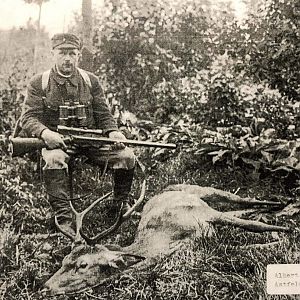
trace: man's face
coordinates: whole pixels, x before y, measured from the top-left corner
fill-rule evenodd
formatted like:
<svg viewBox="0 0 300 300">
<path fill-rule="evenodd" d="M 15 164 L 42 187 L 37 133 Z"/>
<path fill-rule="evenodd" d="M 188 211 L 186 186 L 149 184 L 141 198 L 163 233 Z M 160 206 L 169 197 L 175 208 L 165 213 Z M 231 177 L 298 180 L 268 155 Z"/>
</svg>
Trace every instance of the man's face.
<svg viewBox="0 0 300 300">
<path fill-rule="evenodd" d="M 67 75 L 72 74 L 76 67 L 77 67 L 80 55 L 80 51 L 77 49 L 73 48 L 56 48 L 52 50 L 53 57 L 56 65 L 56 66 L 61 73 Z"/>
</svg>

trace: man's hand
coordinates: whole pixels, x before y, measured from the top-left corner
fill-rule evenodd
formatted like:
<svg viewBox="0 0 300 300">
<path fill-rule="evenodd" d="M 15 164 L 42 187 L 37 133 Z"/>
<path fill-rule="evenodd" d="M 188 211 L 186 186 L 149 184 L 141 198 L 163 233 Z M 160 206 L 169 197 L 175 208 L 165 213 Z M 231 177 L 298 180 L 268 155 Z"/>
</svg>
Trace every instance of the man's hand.
<svg viewBox="0 0 300 300">
<path fill-rule="evenodd" d="M 41 137 L 44 141 L 48 149 L 52 149 L 61 148 L 65 150 L 67 149 L 67 147 L 63 140 L 61 135 L 58 133 L 54 131 L 48 130 L 50 129 L 46 129 L 42 132 Z"/>
<path fill-rule="evenodd" d="M 123 150 L 126 146 L 121 142 L 122 140 L 126 140 L 126 138 L 121 132 L 117 131 L 113 131 L 109 133 L 109 138 L 114 139 L 120 140 L 121 141 L 117 143 L 116 143 L 112 146 L 112 150 Z"/>
</svg>

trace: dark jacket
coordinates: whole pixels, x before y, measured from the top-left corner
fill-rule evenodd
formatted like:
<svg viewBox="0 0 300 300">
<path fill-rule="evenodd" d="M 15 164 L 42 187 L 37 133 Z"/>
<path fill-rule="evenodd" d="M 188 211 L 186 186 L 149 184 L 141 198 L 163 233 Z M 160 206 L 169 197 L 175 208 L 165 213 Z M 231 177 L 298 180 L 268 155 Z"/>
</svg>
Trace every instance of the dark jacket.
<svg viewBox="0 0 300 300">
<path fill-rule="evenodd" d="M 91 88 L 85 81 L 77 70 L 70 78 L 65 78 L 59 75 L 54 68 L 50 71 L 49 81 L 46 90 L 42 90 L 42 73 L 34 76 L 30 81 L 28 85 L 27 92 L 20 123 L 22 128 L 22 135 L 40 137 L 43 130 L 47 128 L 55 131 L 59 122 L 59 106 L 64 104 L 65 100 L 74 99 L 80 103 L 86 105 L 87 123 L 88 128 L 102 129 L 106 135 L 111 131 L 118 130 L 116 123 L 112 116 L 104 98 L 103 92 L 98 79 L 94 74 L 87 72 L 91 82 Z"/>
</svg>

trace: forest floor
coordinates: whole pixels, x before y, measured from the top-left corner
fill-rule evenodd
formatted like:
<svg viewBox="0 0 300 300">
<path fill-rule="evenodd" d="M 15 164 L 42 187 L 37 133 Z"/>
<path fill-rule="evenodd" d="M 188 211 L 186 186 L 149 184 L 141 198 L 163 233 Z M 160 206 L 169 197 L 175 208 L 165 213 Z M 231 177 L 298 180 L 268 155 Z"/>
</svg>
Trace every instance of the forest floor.
<svg viewBox="0 0 300 300">
<path fill-rule="evenodd" d="M 146 201 L 169 184 L 186 183 L 214 187 L 235 193 L 241 196 L 252 197 L 262 200 L 282 201 L 282 207 L 250 215 L 250 218 L 272 224 L 289 226 L 295 229 L 289 233 L 254 233 L 230 226 L 216 225 L 216 234 L 211 237 L 204 236 L 196 238 L 187 246 L 167 257 L 162 257 L 155 266 L 142 271 L 119 276 L 87 291 L 73 295 L 53 296 L 48 299 L 213 299 L 251 299 L 255 300 L 274 299 L 298 299 L 296 295 L 285 296 L 268 295 L 266 291 L 266 269 L 268 264 L 296 264 L 300 262 L 299 240 L 300 234 L 297 225 L 299 221 L 299 214 L 297 210 L 297 198 L 286 189 L 284 181 L 269 177 L 262 178 L 251 172 L 238 168 L 231 168 L 219 166 L 213 166 L 209 163 L 193 164 L 181 158 L 172 158 L 148 170 Z M 2 189 L 1 193 L 2 207 L 0 211 L 1 222 L 0 227 L 0 299 L 47 299 L 40 293 L 46 280 L 60 267 L 62 260 L 70 251 L 70 241 L 59 233 L 55 233 L 47 198 L 35 164 L 23 159 L 12 160 L 3 157 L 1 174 Z M 135 217 L 125 222 L 116 233 L 103 241 L 103 243 L 114 243 L 125 247 L 133 242 L 139 219 Z M 82 187 L 77 191 L 95 190 L 99 178 L 94 169 L 82 167 L 75 175 Z M 92 231 L 91 227 L 96 226 L 98 229 L 105 225 L 99 217 L 104 207 L 92 211 L 92 216 L 87 218 L 94 221 L 87 228 Z M 141 174 L 137 172 L 132 197 L 138 197 Z M 288 212 L 279 217 L 278 212 L 292 203 L 295 209 L 294 213 Z M 272 247 L 250 247 L 254 244 L 271 243 L 279 238 L 280 243 Z M 111 189 L 110 177 L 107 177 L 105 189 Z M 233 209 L 232 207 L 217 205 L 217 209 Z M 82 202 L 79 206 L 87 204 Z M 82 181 L 82 175 L 86 180 Z"/>
</svg>

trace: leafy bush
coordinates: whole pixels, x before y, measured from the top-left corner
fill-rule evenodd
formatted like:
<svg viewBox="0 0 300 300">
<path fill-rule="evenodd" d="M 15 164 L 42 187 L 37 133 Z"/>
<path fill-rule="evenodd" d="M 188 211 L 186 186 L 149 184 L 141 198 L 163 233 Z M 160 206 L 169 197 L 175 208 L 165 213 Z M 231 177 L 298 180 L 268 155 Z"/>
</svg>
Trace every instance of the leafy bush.
<svg viewBox="0 0 300 300">
<path fill-rule="evenodd" d="M 280 136 L 294 138 L 299 127 L 298 109 L 299 104 L 294 96 L 297 89 L 293 78 L 290 84 L 277 84 L 272 74 L 276 73 L 283 78 L 287 78 L 286 69 L 294 70 L 297 65 L 297 61 L 282 71 L 281 64 L 290 64 L 283 56 L 277 63 L 276 48 L 272 49 L 274 39 L 279 36 L 282 43 L 289 45 L 294 57 L 298 57 L 294 47 L 297 35 L 294 21 L 296 6 L 290 1 L 286 0 L 279 3 L 271 1 L 262 6 L 260 14 L 251 16 L 242 24 L 237 23 L 230 13 L 221 17 L 216 11 L 212 12 L 204 5 L 200 5 L 193 1 L 182 4 L 170 4 L 164 1 L 153 5 L 145 3 L 139 5 L 130 1 L 122 3 L 120 7 L 109 6 L 103 19 L 99 18 L 94 40 L 97 51 L 95 59 L 95 70 L 105 84 L 105 93 L 110 104 L 124 107 L 137 114 L 138 117 L 148 119 L 160 123 L 169 123 L 180 120 L 191 123 L 196 123 L 213 128 L 236 125 L 249 126 L 254 120 L 260 120 L 261 129 L 274 127 Z M 285 26 L 275 28 L 269 25 L 274 22 Z M 257 70 L 260 66 L 263 75 L 259 78 L 260 74 Z M 280 9 L 284 9 L 282 15 L 278 16 Z M 289 92 L 292 84 L 294 92 Z M 290 74 L 294 78 L 295 72 Z M 292 25 L 287 29 L 287 24 Z"/>
<path fill-rule="evenodd" d="M 297 20 L 299 17 L 299 3 L 289 0 L 277 1 L 265 1 L 262 9 L 255 19 L 249 21 L 246 25 L 245 31 L 248 35 L 248 42 L 249 46 L 245 52 L 249 55 L 249 69 L 247 71 L 252 74 L 257 82 L 266 81 L 270 84 L 270 87 L 278 89 L 280 93 L 295 101 L 299 98 L 299 82 L 298 78 L 299 62 L 299 49 L 297 45 L 299 38 L 299 30 Z"/>
<path fill-rule="evenodd" d="M 0 162 L 1 169 L 0 176 L 0 194 L 2 206 L 0 215 L 2 220 L 6 222 L 11 222 L 12 226 L 18 231 L 29 233 L 39 231 L 47 225 L 47 219 L 49 219 L 49 204 L 48 204 L 42 187 L 42 183 L 39 178 L 36 168 L 36 163 L 20 158 L 14 158 L 13 163 L 10 158 L 4 156 Z M 33 177 L 35 181 L 33 182 Z"/>
<path fill-rule="evenodd" d="M 212 161 L 213 164 L 222 164 L 227 167 L 242 168 L 258 178 L 262 178 L 267 176 L 282 180 L 289 191 L 299 188 L 300 170 L 299 142 L 277 139 L 276 140 L 275 129 L 263 130 L 259 136 L 251 134 L 251 129 L 246 127 L 237 127 L 222 129 L 218 132 L 208 132 L 207 137 L 203 139 L 201 145 L 194 153 L 197 155 L 205 156 Z"/>
<path fill-rule="evenodd" d="M 214 48 L 211 39 L 211 25 L 208 21 L 209 15 L 205 14 L 203 6 L 191 1 L 185 4 L 162 2 L 158 2 L 154 5 L 145 2 L 142 7 L 133 7 L 131 2 L 124 2 L 119 6 L 106 11 L 105 19 L 100 21 L 94 39 L 97 52 L 95 63 L 95 71 L 105 80 L 107 97 L 110 102 L 123 100 L 121 104 L 130 110 L 144 117 L 150 117 L 158 110 L 171 107 L 167 103 L 163 103 L 153 95 L 153 89 L 157 85 L 165 83 L 175 85 L 177 78 L 181 77 L 183 73 L 189 76 L 193 76 L 196 70 L 208 66 Z M 171 98 L 173 93 L 176 101 L 178 95 L 171 90 L 167 94 Z M 136 9 L 141 13 L 136 13 Z"/>
</svg>

